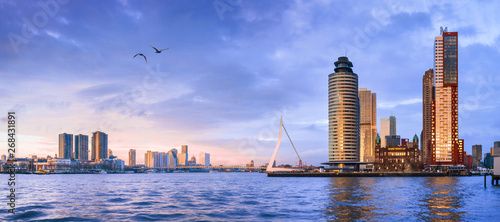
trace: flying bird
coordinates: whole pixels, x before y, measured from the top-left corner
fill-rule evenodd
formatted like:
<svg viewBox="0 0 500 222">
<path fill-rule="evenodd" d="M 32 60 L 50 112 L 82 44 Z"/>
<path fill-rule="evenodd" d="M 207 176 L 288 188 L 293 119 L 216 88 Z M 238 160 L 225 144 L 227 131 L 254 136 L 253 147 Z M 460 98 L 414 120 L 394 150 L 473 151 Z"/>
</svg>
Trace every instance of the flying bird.
<svg viewBox="0 0 500 222">
<path fill-rule="evenodd" d="M 136 55 L 134 55 L 133 59 L 134 58 L 139 55 L 140 56 L 144 57 L 144 58 L 147 64 L 147 60 L 146 56 L 141 53 L 137 53 Z"/>
<path fill-rule="evenodd" d="M 160 53 L 164 50 L 168 50 L 170 48 L 164 48 L 166 49 L 159 50 L 156 48 L 150 45 L 153 49 L 155 49 L 156 52 L 154 53 Z"/>
</svg>

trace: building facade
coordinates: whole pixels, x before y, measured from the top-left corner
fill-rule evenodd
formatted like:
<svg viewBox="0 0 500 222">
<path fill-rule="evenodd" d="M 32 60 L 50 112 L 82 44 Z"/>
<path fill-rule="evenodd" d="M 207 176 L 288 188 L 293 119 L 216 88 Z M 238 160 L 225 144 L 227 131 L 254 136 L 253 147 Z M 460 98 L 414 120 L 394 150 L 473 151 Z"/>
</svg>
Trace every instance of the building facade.
<svg viewBox="0 0 500 222">
<path fill-rule="evenodd" d="M 92 133 L 92 160 L 96 162 L 97 162 L 103 159 L 107 159 L 108 157 L 108 135 L 105 133 L 98 131 Z"/>
<path fill-rule="evenodd" d="M 480 166 L 480 163 L 482 159 L 482 145 L 477 144 L 472 146 L 472 168 L 474 169 Z"/>
<path fill-rule="evenodd" d="M 73 158 L 73 150 L 72 152 L 73 144 L 73 136 L 72 134 L 62 133 L 64 134 L 59 134 L 59 158 L 64 159 L 69 159 Z"/>
<path fill-rule="evenodd" d="M 411 142 L 407 139 L 401 139 L 401 145 L 393 146 L 381 147 L 381 139 L 378 135 L 376 138 L 376 143 L 375 162 L 374 166 L 376 171 L 414 171 L 419 170 L 419 159 L 418 138 L 416 134 Z"/>
<path fill-rule="evenodd" d="M 358 94 L 360 105 L 360 162 L 373 162 L 375 158 L 375 139 L 377 135 L 377 129 L 376 106 L 376 94 L 365 88 L 361 88 L 358 92 Z"/>
<path fill-rule="evenodd" d="M 424 74 L 422 83 L 423 85 L 423 116 L 423 128 L 421 138 L 421 151 L 422 155 L 421 160 L 425 168 L 428 164 L 429 160 L 430 149 L 432 138 L 432 107 L 434 96 L 434 69 L 429 69 Z"/>
<path fill-rule="evenodd" d="M 79 135 L 75 135 L 75 141 L 74 139 L 75 144 L 74 148 L 75 148 L 74 154 L 74 158 L 80 160 L 88 160 L 88 150 L 89 152 L 88 146 L 89 142 L 88 139 L 88 135 L 84 135 L 80 134 Z"/>
<path fill-rule="evenodd" d="M 133 167 L 136 166 L 136 150 L 134 149 L 130 149 L 129 152 L 129 167 Z"/>
<path fill-rule="evenodd" d="M 329 74 L 329 81 L 328 86 L 329 92 L 328 96 L 329 126 L 329 163 L 324 163 L 337 168 L 354 168 L 353 164 L 359 163 L 360 126 L 359 113 L 358 82 L 358 75 L 352 71 L 353 64 L 349 61 L 347 57 L 339 57 L 335 64 L 334 73 Z"/>
<path fill-rule="evenodd" d="M 203 152 L 199 154 L 199 160 L 198 164 L 204 166 L 210 166 L 210 155 L 209 153 L 205 153 Z"/>
<path fill-rule="evenodd" d="M 397 131 L 396 130 L 396 118 L 395 116 L 391 116 L 388 118 L 381 118 L 380 123 L 381 121 L 381 129 L 380 133 L 381 141 L 381 145 L 382 147 L 386 147 L 387 146 L 386 137 L 389 136 L 395 136 Z"/>
<path fill-rule="evenodd" d="M 441 30 L 441 35 L 435 38 L 435 78 L 434 97 L 432 105 L 432 136 L 430 161 L 429 165 L 440 166 L 464 165 L 463 139 L 461 142 L 458 137 L 458 32 L 447 32 L 447 28 Z"/>
</svg>

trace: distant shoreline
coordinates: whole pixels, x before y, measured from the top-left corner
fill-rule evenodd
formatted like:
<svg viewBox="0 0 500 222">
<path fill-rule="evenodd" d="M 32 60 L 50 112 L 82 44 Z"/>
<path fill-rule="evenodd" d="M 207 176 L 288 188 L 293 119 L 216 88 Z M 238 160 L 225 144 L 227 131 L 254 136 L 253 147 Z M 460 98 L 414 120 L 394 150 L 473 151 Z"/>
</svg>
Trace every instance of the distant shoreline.
<svg viewBox="0 0 500 222">
<path fill-rule="evenodd" d="M 364 173 L 320 173 L 282 173 L 277 172 L 273 173 L 267 173 L 268 177 L 437 177 L 460 176 L 475 176 L 473 175 L 449 175 L 445 173 L 416 172 L 412 173 L 401 173 L 393 172 L 395 173 L 386 172 Z"/>
</svg>

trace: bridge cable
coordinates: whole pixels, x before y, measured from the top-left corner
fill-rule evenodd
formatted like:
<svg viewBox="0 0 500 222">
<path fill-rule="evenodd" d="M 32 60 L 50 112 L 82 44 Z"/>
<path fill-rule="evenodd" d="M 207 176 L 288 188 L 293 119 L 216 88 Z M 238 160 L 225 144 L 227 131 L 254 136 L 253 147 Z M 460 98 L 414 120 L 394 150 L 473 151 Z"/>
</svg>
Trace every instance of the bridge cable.
<svg viewBox="0 0 500 222">
<path fill-rule="evenodd" d="M 300 161 L 301 161 L 301 159 L 292 141 L 288 133 L 287 132 L 286 128 L 285 127 L 283 123 L 283 127 L 287 135 L 287 136 L 289 139 L 292 145 L 292 146 L 294 149 Z"/>
</svg>

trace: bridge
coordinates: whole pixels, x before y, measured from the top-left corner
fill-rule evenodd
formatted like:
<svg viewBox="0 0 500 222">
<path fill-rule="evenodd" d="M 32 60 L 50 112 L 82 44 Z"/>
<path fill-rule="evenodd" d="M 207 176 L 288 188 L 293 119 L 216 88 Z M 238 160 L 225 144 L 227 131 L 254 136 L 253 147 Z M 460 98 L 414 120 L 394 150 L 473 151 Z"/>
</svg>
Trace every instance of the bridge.
<svg viewBox="0 0 500 222">
<path fill-rule="evenodd" d="M 153 167 L 137 168 L 135 167 L 131 169 L 136 170 L 154 170 L 152 169 L 159 170 L 187 170 L 192 169 L 205 170 L 210 170 L 214 169 L 219 170 L 233 169 L 246 170 L 264 170 L 267 168 L 265 167 L 257 167 L 237 166 L 178 166 L 174 167 Z"/>
</svg>

